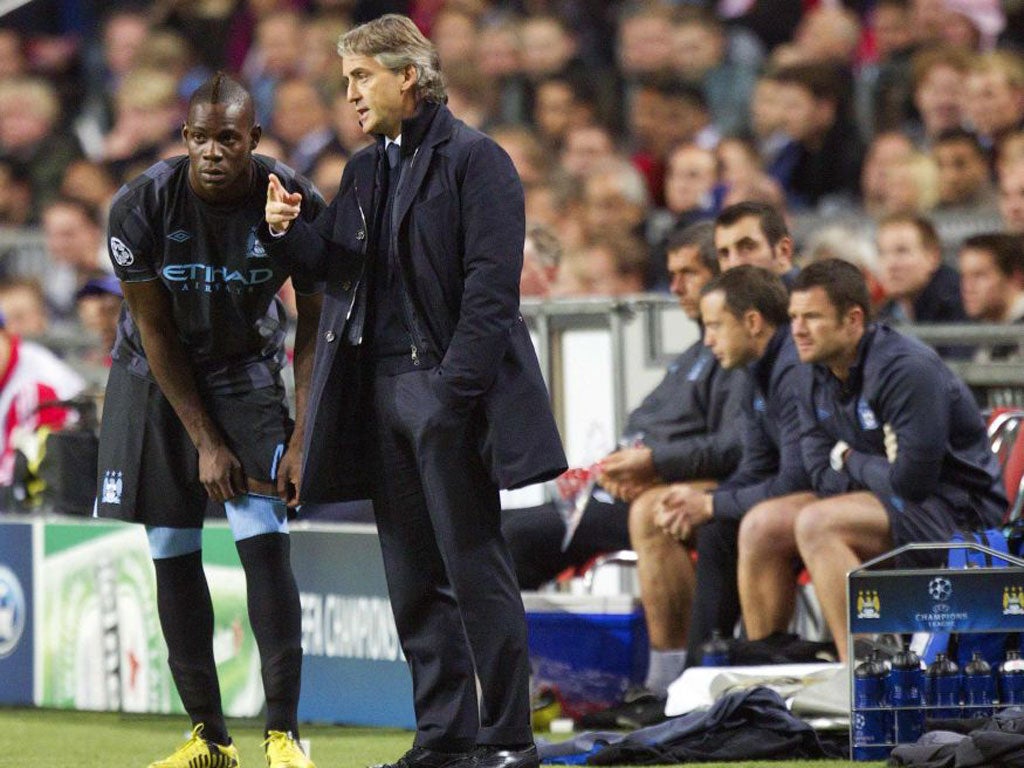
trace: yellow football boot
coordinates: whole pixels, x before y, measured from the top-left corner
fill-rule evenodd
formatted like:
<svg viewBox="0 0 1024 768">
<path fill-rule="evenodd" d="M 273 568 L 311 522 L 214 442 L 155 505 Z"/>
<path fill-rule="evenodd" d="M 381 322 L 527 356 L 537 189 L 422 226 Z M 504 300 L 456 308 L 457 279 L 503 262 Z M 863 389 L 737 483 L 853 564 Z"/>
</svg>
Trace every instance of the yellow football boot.
<svg viewBox="0 0 1024 768">
<path fill-rule="evenodd" d="M 239 768 L 239 757 L 237 749 L 233 744 L 225 746 L 206 741 L 202 736 L 204 725 L 200 723 L 193 728 L 190 738 L 183 745 L 167 758 L 151 763 L 148 768 Z"/>
<path fill-rule="evenodd" d="M 269 731 L 267 739 L 263 743 L 265 749 L 268 768 L 315 768 L 314 764 L 305 754 L 300 745 L 290 732 Z"/>
</svg>

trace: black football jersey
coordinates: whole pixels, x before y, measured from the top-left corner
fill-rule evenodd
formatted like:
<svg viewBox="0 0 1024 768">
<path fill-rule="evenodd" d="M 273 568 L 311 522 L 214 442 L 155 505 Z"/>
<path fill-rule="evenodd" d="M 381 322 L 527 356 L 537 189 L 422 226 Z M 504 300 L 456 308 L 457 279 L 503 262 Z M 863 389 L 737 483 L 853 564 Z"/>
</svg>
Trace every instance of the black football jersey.
<svg viewBox="0 0 1024 768">
<path fill-rule="evenodd" d="M 251 190 L 246 200 L 222 206 L 203 201 L 188 185 L 188 156 L 161 161 L 121 188 L 113 200 L 108 227 L 108 251 L 118 278 L 125 282 L 160 280 L 170 293 L 175 325 L 199 377 L 199 386 L 216 391 L 238 391 L 272 384 L 283 365 L 286 319 L 283 306 L 275 295 L 290 274 L 268 257 L 256 235 L 263 218 L 269 172 L 275 173 L 287 189 L 302 193 L 302 216 L 311 222 L 326 205 L 311 183 L 280 162 L 266 156 L 253 155 L 255 171 Z M 139 332 L 125 303 L 112 356 L 139 373 L 150 375 Z M 295 275 L 293 282 L 298 293 L 314 293 L 318 288 Z"/>
</svg>

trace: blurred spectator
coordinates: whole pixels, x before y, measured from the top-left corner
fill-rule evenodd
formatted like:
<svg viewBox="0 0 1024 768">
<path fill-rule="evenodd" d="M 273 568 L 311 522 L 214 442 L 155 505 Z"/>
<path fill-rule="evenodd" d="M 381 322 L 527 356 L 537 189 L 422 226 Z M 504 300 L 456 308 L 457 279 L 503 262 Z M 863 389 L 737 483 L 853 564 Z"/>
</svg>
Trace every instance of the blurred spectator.
<svg viewBox="0 0 1024 768">
<path fill-rule="evenodd" d="M 612 158 L 616 154 L 615 141 L 610 131 L 601 125 L 591 124 L 572 126 L 566 132 L 560 156 L 560 164 L 563 171 L 576 179 L 582 179 L 596 166 Z"/>
<path fill-rule="evenodd" d="M 912 113 L 912 101 L 911 60 L 917 48 L 911 20 L 912 13 L 910 0 L 880 0 L 869 15 L 875 45 L 876 60 L 862 65 L 856 75 L 857 108 L 858 122 L 863 135 L 869 138 L 877 131 L 900 129 Z"/>
<path fill-rule="evenodd" d="M 831 64 L 849 70 L 853 63 L 860 39 L 860 23 L 856 13 L 838 4 L 827 4 L 821 3 L 806 12 L 797 28 L 792 44 L 794 62 Z"/>
<path fill-rule="evenodd" d="M 519 24 L 518 36 L 521 53 L 520 58 L 522 71 L 530 81 L 536 83 L 548 76 L 582 69 L 582 65 L 577 58 L 577 46 L 574 36 L 563 20 L 556 15 L 540 14 L 526 17 Z"/>
<path fill-rule="evenodd" d="M 331 92 L 344 85 L 344 77 L 342 71 L 341 60 L 337 53 L 337 40 L 349 29 L 349 25 L 345 19 L 332 16 L 316 16 L 305 23 L 303 29 L 303 42 L 302 61 L 300 67 L 305 77 L 312 82 L 316 83 L 321 90 Z"/>
<path fill-rule="evenodd" d="M 495 105 L 497 96 L 493 81 L 485 77 L 472 63 L 462 63 L 445 68 L 445 77 L 448 99 L 448 106 L 455 116 L 474 128 L 485 129 L 491 122 L 491 117 L 496 111 Z"/>
<path fill-rule="evenodd" d="M 638 238 L 623 232 L 606 233 L 601 238 L 590 242 L 580 250 L 567 252 L 560 262 L 558 280 L 551 290 L 551 296 L 567 297 L 596 296 L 614 297 L 643 292 L 648 269 L 648 260 L 645 246 Z"/>
<path fill-rule="evenodd" d="M 526 229 L 523 259 L 523 266 L 520 283 L 520 297 L 547 299 L 557 278 L 562 255 L 562 246 L 554 232 L 546 226 L 539 224 L 529 224 Z"/>
<path fill-rule="evenodd" d="M 665 206 L 649 213 L 645 239 L 652 247 L 647 287 L 668 291 L 667 270 L 667 240 L 674 233 L 682 230 L 696 222 L 713 218 L 715 212 L 714 191 L 717 180 L 717 162 L 712 152 L 692 144 L 683 144 L 669 154 L 664 193 Z"/>
<path fill-rule="evenodd" d="M 633 165 L 621 160 L 612 160 L 594 168 L 584 179 L 582 197 L 585 232 L 590 240 L 623 233 L 643 236 L 649 198 L 643 178 Z"/>
<path fill-rule="evenodd" d="M 934 226 L 925 218 L 912 215 L 898 214 L 883 219 L 879 224 L 877 234 L 879 277 L 889 299 L 879 312 L 879 319 L 886 322 L 934 323 L 943 322 L 959 322 L 966 319 L 960 295 L 959 277 L 956 271 L 942 263 L 940 242 Z"/>
<path fill-rule="evenodd" d="M 644 76 L 662 74 L 671 69 L 673 43 L 672 34 L 673 10 L 665 4 L 654 0 L 638 0 L 624 4 L 619 18 L 617 54 L 620 74 L 630 83 Z"/>
<path fill-rule="evenodd" d="M 523 73 L 523 56 L 519 22 L 509 16 L 498 16 L 492 19 L 485 18 L 478 34 L 478 43 L 476 51 L 476 67 L 481 74 L 492 82 L 497 90 L 496 104 L 492 118 L 501 123 L 524 122 L 527 118 L 529 98 Z"/>
<path fill-rule="evenodd" d="M 57 95 L 52 85 L 42 78 L 17 77 L 0 81 L 0 159 L 15 165 L 29 182 L 34 212 L 57 195 L 64 169 L 68 163 L 81 155 L 77 142 L 59 130 L 60 109 Z"/>
<path fill-rule="evenodd" d="M 348 161 L 348 155 L 335 152 L 326 152 L 319 156 L 308 178 L 314 183 L 328 204 L 333 200 L 337 193 L 342 173 Z M 262 150 L 264 142 L 261 138 L 260 146 Z"/>
<path fill-rule="evenodd" d="M 277 10 L 262 16 L 256 23 L 255 40 L 246 57 L 241 73 L 250 86 L 256 109 L 257 124 L 268 125 L 273 123 L 274 91 L 278 83 L 287 78 L 300 76 L 303 56 L 303 28 L 301 16 L 296 12 L 288 10 Z"/>
<path fill-rule="evenodd" d="M 875 219 L 885 214 L 889 198 L 888 182 L 896 172 L 896 168 L 914 155 L 915 151 L 913 143 L 905 134 L 897 131 L 888 131 L 875 136 L 866 153 L 861 175 L 862 204 L 867 215 Z"/>
<path fill-rule="evenodd" d="M 125 7 L 114 7 L 103 20 L 98 51 L 88 58 L 89 66 L 86 97 L 82 117 L 76 128 L 82 145 L 91 157 L 99 154 L 103 136 L 114 124 L 114 99 L 122 80 L 135 66 L 137 56 L 150 32 L 150 23 L 144 11 Z"/>
<path fill-rule="evenodd" d="M 32 198 L 31 186 L 27 175 L 21 170 L 19 166 L 7 160 L 0 160 L 0 227 L 19 227 L 24 226 L 30 222 L 34 208 Z"/>
<path fill-rule="evenodd" d="M 1000 213 L 1005 227 L 1009 232 L 1020 235 L 1024 233 L 1024 159 L 1012 161 L 1000 168 L 998 182 L 998 201 Z"/>
<path fill-rule="evenodd" d="M 549 161 L 546 149 L 533 131 L 523 126 L 507 125 L 494 128 L 488 133 L 508 154 L 525 187 L 538 183 L 545 177 L 549 169 Z"/>
<path fill-rule="evenodd" d="M 21 37 L 17 31 L 11 28 L 0 28 L 0 79 L 5 79 L 25 75 L 27 71 L 27 63 L 24 53 Z"/>
<path fill-rule="evenodd" d="M 554 232 L 565 250 L 579 248 L 585 240 L 585 226 L 582 213 L 581 186 L 577 180 L 562 174 L 555 174 L 542 181 L 525 188 L 525 204 L 526 220 L 545 225 Z"/>
<path fill-rule="evenodd" d="M 105 138 L 102 159 L 107 164 L 118 181 L 123 183 L 156 162 L 165 143 L 178 135 L 182 124 L 182 103 L 178 96 L 176 78 L 169 73 L 151 69 L 136 69 L 127 74 L 121 81 L 116 96 L 116 116 L 114 126 Z"/>
<path fill-rule="evenodd" d="M 110 203 L 118 188 L 118 184 L 108 170 L 103 164 L 84 159 L 80 159 L 67 164 L 60 187 L 60 195 L 85 201 L 104 213 L 104 220 Z"/>
<path fill-rule="evenodd" d="M 632 96 L 628 116 L 633 162 L 645 177 L 650 195 L 655 202 L 662 202 L 664 166 L 669 150 L 680 144 L 694 144 L 712 150 L 720 138 L 711 121 L 711 117 L 702 93 L 697 87 L 662 77 L 649 77 L 638 83 Z"/>
<path fill-rule="evenodd" d="M 675 73 L 684 80 L 701 88 L 705 96 L 715 128 L 723 135 L 739 133 L 747 128 L 751 98 L 756 81 L 756 74 L 751 68 L 728 61 L 728 40 L 724 26 L 710 11 L 692 6 L 682 6 L 673 25 L 672 65 Z"/>
<path fill-rule="evenodd" d="M 786 123 L 785 109 L 780 97 L 781 85 L 770 73 L 761 76 L 756 82 L 750 107 L 751 130 L 755 147 L 765 166 L 770 168 L 790 140 L 785 131 Z"/>
<path fill-rule="evenodd" d="M 177 92 L 179 100 L 186 101 L 194 90 L 200 86 L 211 74 L 207 69 L 197 64 L 194 53 L 186 40 L 177 33 L 164 29 L 156 29 L 149 34 L 135 57 L 133 69 L 149 69 L 162 71 L 173 76 L 177 83 Z"/>
<path fill-rule="evenodd" d="M 777 71 L 774 76 L 779 85 L 779 99 L 785 114 L 785 130 L 791 142 L 769 168 L 771 175 L 777 179 L 786 191 L 788 205 L 794 209 L 818 206 L 823 200 L 852 198 L 856 194 L 863 154 L 863 148 L 857 131 L 846 112 L 841 78 L 830 64 L 798 64 Z"/>
<path fill-rule="evenodd" d="M 964 106 L 965 117 L 977 134 L 987 150 L 993 150 L 997 142 L 1005 135 L 1021 128 L 1024 121 L 1024 59 L 1015 53 L 1003 50 L 982 54 L 975 60 L 966 76 Z"/>
<path fill-rule="evenodd" d="M 4 326 L 0 317 L 0 487 L 12 484 L 14 467 L 14 442 L 31 436 L 40 427 L 59 429 L 74 419 L 69 409 L 49 405 L 56 401 L 69 399 L 81 393 L 86 384 L 81 377 L 44 347 L 30 341 L 23 341 Z"/>
<path fill-rule="evenodd" d="M 123 296 L 120 282 L 114 275 L 106 275 L 90 279 L 76 292 L 76 310 L 79 321 L 85 330 L 96 340 L 96 344 L 85 357 L 88 362 L 101 363 L 109 367 L 111 360 L 110 354 L 115 342 Z"/>
<path fill-rule="evenodd" d="M 437 50 L 442 66 L 447 70 L 452 66 L 474 63 L 477 52 L 477 23 L 474 15 L 448 3 L 435 15 L 430 30 L 430 38 Z"/>
<path fill-rule="evenodd" d="M 938 170 L 936 164 L 929 156 L 914 149 L 908 156 L 894 161 L 887 173 L 879 216 L 884 217 L 897 214 L 910 215 L 924 215 L 930 212 L 938 202 L 939 188 Z"/>
<path fill-rule="evenodd" d="M 6 330 L 20 337 L 37 338 L 42 336 L 49 330 L 49 315 L 44 294 L 40 282 L 33 278 L 6 278 L 0 281 L 0 313 L 6 321 Z"/>
<path fill-rule="evenodd" d="M 109 261 L 101 251 L 104 235 L 99 211 L 87 203 L 71 198 L 57 198 L 45 207 L 42 214 L 42 226 L 47 251 L 51 264 L 44 287 L 49 303 L 60 316 L 72 314 L 75 292 L 90 278 L 110 269 Z"/>
<path fill-rule="evenodd" d="M 715 149 L 715 153 L 719 182 L 726 192 L 731 189 L 738 189 L 748 187 L 764 174 L 762 159 L 752 141 L 739 137 L 726 137 L 721 140 Z"/>
<path fill-rule="evenodd" d="M 932 147 L 931 154 L 938 168 L 938 204 L 940 208 L 969 209 L 980 208 L 995 209 L 995 193 L 989 178 L 989 170 L 986 154 L 975 135 L 962 129 L 953 129 L 939 135 Z"/>
<path fill-rule="evenodd" d="M 564 144 L 566 133 L 573 128 L 586 126 L 592 123 L 597 115 L 593 99 L 581 82 L 575 82 L 570 77 L 562 75 L 552 75 L 542 79 L 535 86 L 532 114 L 532 121 L 542 142 L 557 153 Z"/>
<path fill-rule="evenodd" d="M 946 6 L 947 0 L 912 0 L 912 27 L 919 43 L 926 45 L 944 42 L 943 36 L 947 13 Z"/>
<path fill-rule="evenodd" d="M 1019 159 L 1024 159 L 1024 131 L 1018 130 L 1004 136 L 997 145 L 996 150 L 996 161 L 995 166 L 997 173 L 1005 166 L 1010 164 Z"/>
<path fill-rule="evenodd" d="M 966 52 L 948 47 L 935 47 L 918 51 L 911 60 L 911 81 L 914 105 L 919 115 L 919 122 L 908 125 L 908 132 L 920 147 L 927 148 L 943 132 L 961 127 L 964 119 L 965 81 L 970 65 L 970 57 Z"/>
<path fill-rule="evenodd" d="M 345 153 L 344 149 L 332 130 L 327 105 L 318 88 L 311 82 L 302 78 L 290 78 L 281 81 L 275 88 L 272 133 L 284 143 L 287 152 L 283 160 L 298 173 L 305 176 L 310 175 L 320 157 L 328 153 Z"/>
<path fill-rule="evenodd" d="M 946 12 L 941 36 L 948 44 L 972 51 L 988 51 L 994 47 L 998 36 L 1004 29 L 1006 20 L 998 0 L 945 0 Z"/>
<path fill-rule="evenodd" d="M 859 268 L 868 287 L 872 308 L 875 312 L 884 303 L 885 293 L 878 276 L 878 267 L 876 250 L 871 238 L 858 228 L 854 228 L 838 224 L 829 224 L 814 231 L 808 238 L 801 256 L 803 266 L 819 261 L 830 259 L 839 259 L 853 264 Z"/>
</svg>

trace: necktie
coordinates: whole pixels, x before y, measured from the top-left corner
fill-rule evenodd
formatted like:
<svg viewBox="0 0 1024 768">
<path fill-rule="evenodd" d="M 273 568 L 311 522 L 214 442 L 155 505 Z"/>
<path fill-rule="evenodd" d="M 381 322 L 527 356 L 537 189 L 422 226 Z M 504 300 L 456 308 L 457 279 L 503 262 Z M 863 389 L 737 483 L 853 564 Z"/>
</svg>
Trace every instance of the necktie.
<svg viewBox="0 0 1024 768">
<path fill-rule="evenodd" d="M 401 174 L 401 152 L 400 147 L 397 143 L 392 143 L 387 146 L 386 151 L 389 167 L 389 186 L 388 193 L 389 197 L 393 197 L 397 188 L 399 178 Z"/>
</svg>

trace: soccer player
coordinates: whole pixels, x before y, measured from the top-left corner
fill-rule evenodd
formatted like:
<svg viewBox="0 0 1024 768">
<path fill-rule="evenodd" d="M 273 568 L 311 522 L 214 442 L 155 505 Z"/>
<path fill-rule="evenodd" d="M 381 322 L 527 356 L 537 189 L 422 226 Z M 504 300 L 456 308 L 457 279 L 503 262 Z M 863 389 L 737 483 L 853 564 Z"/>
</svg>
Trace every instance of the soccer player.
<svg viewBox="0 0 1024 768">
<path fill-rule="evenodd" d="M 298 314 L 295 359 L 298 421 L 293 431 L 280 374 L 284 361 L 286 315 L 276 293 L 289 275 L 265 254 L 257 237 L 270 172 L 304 199 L 303 215 L 313 218 L 324 202 L 308 182 L 270 158 L 253 154 L 261 135 L 249 93 L 236 81 L 219 72 L 192 94 L 182 135 L 189 155 L 158 163 L 118 191 L 110 213 L 109 252 L 126 300 L 113 353 L 100 441 L 98 515 L 145 523 L 156 574 L 158 611 L 176 687 L 193 725 L 192 737 L 169 757 L 149 768 L 235 768 L 239 756 L 225 726 L 212 644 L 213 610 L 201 559 L 201 531 L 208 500 L 224 503 L 247 582 L 249 617 L 260 653 L 266 702 L 266 755 L 270 768 L 311 768 L 298 743 L 297 716 L 301 663 L 299 596 L 290 566 L 286 500 L 295 504 L 303 413 L 320 304 L 314 285 L 296 282 Z"/>
</svg>

